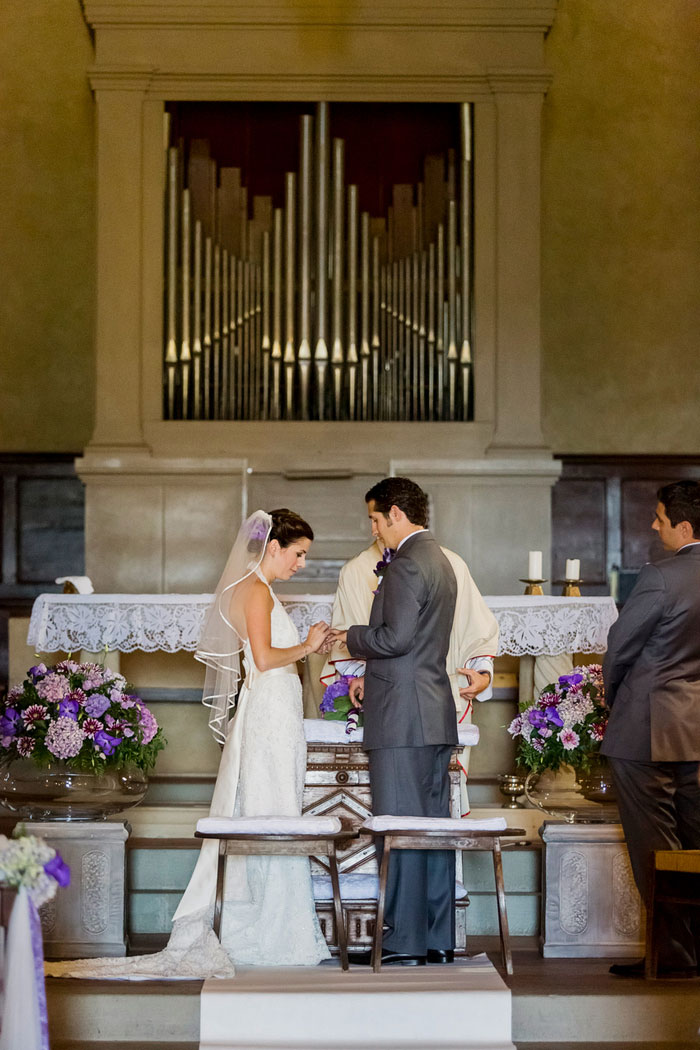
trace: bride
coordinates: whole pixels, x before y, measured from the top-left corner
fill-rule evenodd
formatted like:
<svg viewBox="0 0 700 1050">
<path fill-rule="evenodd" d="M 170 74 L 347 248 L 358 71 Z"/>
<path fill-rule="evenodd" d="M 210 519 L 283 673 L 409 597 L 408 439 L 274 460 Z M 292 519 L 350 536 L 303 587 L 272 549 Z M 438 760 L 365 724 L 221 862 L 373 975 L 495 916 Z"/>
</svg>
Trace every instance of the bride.
<svg viewBox="0 0 700 1050">
<path fill-rule="evenodd" d="M 203 702 L 211 709 L 209 723 L 217 739 L 224 745 L 210 810 L 210 816 L 300 816 L 306 763 L 301 684 L 295 662 L 322 648 L 329 628 L 324 622 L 312 625 L 304 642 L 270 586 L 274 580 L 288 580 L 303 566 L 314 535 L 309 525 L 294 512 L 284 509 L 270 512 L 257 511 L 242 524 L 206 619 L 196 658 L 207 665 Z M 46 964 L 46 973 L 53 976 L 201 977 L 233 975 L 235 965 L 314 965 L 330 955 L 316 917 L 308 857 L 264 856 L 228 857 L 220 942 L 212 931 L 218 842 L 204 840 L 195 870 L 174 916 L 172 933 L 165 950 L 150 956 Z M 239 661 L 241 655 L 245 675 L 233 719 L 229 720 L 240 678 Z"/>
</svg>

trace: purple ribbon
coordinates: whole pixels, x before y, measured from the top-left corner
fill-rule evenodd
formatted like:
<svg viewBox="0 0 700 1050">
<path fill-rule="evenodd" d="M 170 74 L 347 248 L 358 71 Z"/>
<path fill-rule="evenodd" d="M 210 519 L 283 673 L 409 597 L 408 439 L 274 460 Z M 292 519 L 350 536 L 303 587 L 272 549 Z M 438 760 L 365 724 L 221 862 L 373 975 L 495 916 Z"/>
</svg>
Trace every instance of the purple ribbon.
<svg viewBox="0 0 700 1050">
<path fill-rule="evenodd" d="M 50 1050 L 46 994 L 45 987 L 43 948 L 43 940 L 40 920 L 37 908 L 30 894 L 28 894 L 28 901 L 32 948 L 34 964 L 37 1008 L 41 1027 L 41 1050 Z"/>
</svg>

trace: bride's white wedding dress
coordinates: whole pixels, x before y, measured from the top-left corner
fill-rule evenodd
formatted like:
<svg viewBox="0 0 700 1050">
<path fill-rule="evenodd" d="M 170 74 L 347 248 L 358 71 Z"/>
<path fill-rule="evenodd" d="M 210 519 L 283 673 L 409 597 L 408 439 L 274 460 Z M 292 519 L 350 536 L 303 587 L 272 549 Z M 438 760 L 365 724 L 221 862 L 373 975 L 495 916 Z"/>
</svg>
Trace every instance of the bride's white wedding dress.
<svg viewBox="0 0 700 1050">
<path fill-rule="evenodd" d="M 191 879 L 174 916 L 172 934 L 165 950 L 148 956 L 70 961 L 45 965 L 48 976 L 199 978 L 234 975 L 234 965 L 312 965 L 331 957 L 315 913 L 309 858 L 303 857 L 254 856 L 228 858 L 220 944 L 212 929 L 218 847 L 217 841 L 204 841 Z M 255 666 L 248 642 L 244 648 L 245 681 L 225 744 L 210 809 L 211 816 L 300 816 L 306 764 L 301 684 L 294 664 L 261 673 Z M 273 600 L 271 619 L 271 645 L 278 649 L 299 644 L 297 629 L 270 588 Z"/>
</svg>

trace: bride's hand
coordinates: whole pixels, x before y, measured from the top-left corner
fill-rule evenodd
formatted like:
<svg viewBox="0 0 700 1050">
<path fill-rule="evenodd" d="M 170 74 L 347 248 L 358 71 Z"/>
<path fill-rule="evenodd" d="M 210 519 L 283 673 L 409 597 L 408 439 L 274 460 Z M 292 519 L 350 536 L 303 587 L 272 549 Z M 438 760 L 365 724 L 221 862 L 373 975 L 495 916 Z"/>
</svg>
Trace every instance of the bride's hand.
<svg viewBox="0 0 700 1050">
<path fill-rule="evenodd" d="M 305 645 L 309 646 L 311 652 L 317 652 L 321 649 L 325 642 L 329 631 L 329 626 L 325 621 L 321 621 L 312 625 L 305 641 Z"/>
</svg>

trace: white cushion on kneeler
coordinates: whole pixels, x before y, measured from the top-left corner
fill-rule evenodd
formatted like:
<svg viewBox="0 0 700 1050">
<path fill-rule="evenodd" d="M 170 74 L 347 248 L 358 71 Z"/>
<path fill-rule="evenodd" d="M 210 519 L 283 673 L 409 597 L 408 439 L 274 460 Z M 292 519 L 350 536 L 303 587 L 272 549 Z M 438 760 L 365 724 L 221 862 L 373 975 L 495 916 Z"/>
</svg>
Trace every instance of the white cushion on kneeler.
<svg viewBox="0 0 700 1050">
<path fill-rule="evenodd" d="M 304 835 L 332 835 L 340 831 L 342 827 L 340 819 L 336 817 L 310 817 L 260 816 L 258 817 L 239 817 L 235 818 L 213 817 L 200 819 L 197 823 L 197 831 L 203 834 L 219 836 L 232 835 L 262 835 L 266 834 L 275 835 L 285 834 Z"/>
<path fill-rule="evenodd" d="M 507 831 L 507 821 L 501 817 L 489 819 L 457 818 L 441 818 L 410 816 L 377 815 L 366 819 L 362 825 L 364 829 L 376 832 L 382 832 L 398 830 L 413 831 L 432 831 L 467 835 L 474 831 Z"/>
</svg>

